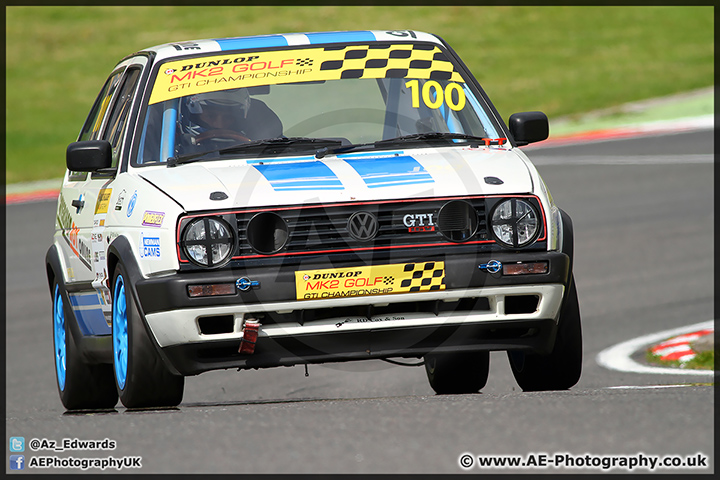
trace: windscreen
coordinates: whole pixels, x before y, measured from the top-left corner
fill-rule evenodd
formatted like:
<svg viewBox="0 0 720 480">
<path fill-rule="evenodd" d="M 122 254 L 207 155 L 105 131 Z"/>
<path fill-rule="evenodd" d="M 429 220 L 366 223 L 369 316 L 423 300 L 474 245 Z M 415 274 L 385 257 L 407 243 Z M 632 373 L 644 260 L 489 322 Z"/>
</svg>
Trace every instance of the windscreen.
<svg viewBox="0 0 720 480">
<path fill-rule="evenodd" d="M 483 103 L 477 99 L 451 59 L 438 45 L 414 43 L 372 43 L 364 45 L 301 48 L 247 53 L 225 53 L 165 62 L 157 69 L 143 125 L 140 148 L 135 165 L 166 162 L 168 158 L 214 150 L 258 140 L 301 137 L 336 140 L 342 145 L 363 144 L 419 133 L 454 133 L 493 138 L 499 137 Z"/>
</svg>

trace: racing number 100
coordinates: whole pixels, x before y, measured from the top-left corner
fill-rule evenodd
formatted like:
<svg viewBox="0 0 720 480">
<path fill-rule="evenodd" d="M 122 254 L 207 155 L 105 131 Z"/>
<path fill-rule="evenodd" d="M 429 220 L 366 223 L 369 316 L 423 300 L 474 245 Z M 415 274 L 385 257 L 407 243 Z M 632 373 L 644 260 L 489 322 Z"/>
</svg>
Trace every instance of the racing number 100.
<svg viewBox="0 0 720 480">
<path fill-rule="evenodd" d="M 466 102 L 466 98 L 463 89 L 456 83 L 448 83 L 443 91 L 442 87 L 437 81 L 431 80 L 424 83 L 420 93 L 419 81 L 415 79 L 405 83 L 405 87 L 410 88 L 412 97 L 412 108 L 419 108 L 421 95 L 424 104 L 431 109 L 437 109 L 441 107 L 445 102 L 451 110 L 457 111 L 462 110 Z M 453 98 L 453 91 L 457 92 L 457 102 Z"/>
</svg>

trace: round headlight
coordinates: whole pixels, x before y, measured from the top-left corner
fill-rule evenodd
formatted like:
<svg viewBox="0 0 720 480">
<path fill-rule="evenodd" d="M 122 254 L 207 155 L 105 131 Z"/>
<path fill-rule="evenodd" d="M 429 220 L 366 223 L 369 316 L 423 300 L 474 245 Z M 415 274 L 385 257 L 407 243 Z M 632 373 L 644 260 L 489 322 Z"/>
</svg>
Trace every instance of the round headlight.
<svg viewBox="0 0 720 480">
<path fill-rule="evenodd" d="M 506 246 L 511 247 L 523 247 L 533 242 L 537 236 L 540 230 L 539 218 L 536 210 L 531 204 L 521 199 L 513 198 L 504 201 L 498 204 L 493 211 L 491 218 L 492 231 L 497 241 Z"/>
<path fill-rule="evenodd" d="M 205 217 L 191 221 L 185 229 L 183 236 L 183 245 L 186 255 L 195 263 L 202 266 L 211 267 L 219 266 L 227 261 L 232 255 L 235 242 L 232 230 L 226 222 L 219 218 Z"/>
</svg>

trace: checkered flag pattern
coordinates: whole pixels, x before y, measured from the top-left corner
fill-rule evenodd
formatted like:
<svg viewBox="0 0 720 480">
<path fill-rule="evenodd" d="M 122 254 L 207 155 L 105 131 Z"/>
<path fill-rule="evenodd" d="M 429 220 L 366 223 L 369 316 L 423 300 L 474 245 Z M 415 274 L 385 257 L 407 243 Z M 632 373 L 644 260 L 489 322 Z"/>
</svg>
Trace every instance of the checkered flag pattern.
<svg viewBox="0 0 720 480">
<path fill-rule="evenodd" d="M 383 283 L 386 285 L 392 285 L 394 282 L 394 277 L 392 276 L 385 276 L 383 279 Z"/>
<path fill-rule="evenodd" d="M 356 78 L 410 78 L 440 80 L 450 80 L 456 82 L 464 82 L 459 73 L 454 71 L 452 65 L 438 47 L 430 45 L 391 44 L 381 44 L 369 46 L 330 47 L 325 49 L 324 60 L 319 68 L 327 74 L 333 71 L 337 72 L 337 79 Z"/>
<path fill-rule="evenodd" d="M 402 280 L 401 284 L 401 288 L 405 288 L 409 287 L 409 292 L 445 290 L 445 285 L 444 281 L 445 277 L 443 268 L 436 268 L 436 262 L 427 262 L 429 263 L 406 264 L 404 267 L 404 272 L 408 273 L 412 272 L 412 278 Z"/>
<path fill-rule="evenodd" d="M 295 63 L 296 66 L 301 67 L 308 66 L 312 66 L 313 64 L 313 60 L 309 58 L 306 58 L 302 59 L 297 59 Z"/>
</svg>

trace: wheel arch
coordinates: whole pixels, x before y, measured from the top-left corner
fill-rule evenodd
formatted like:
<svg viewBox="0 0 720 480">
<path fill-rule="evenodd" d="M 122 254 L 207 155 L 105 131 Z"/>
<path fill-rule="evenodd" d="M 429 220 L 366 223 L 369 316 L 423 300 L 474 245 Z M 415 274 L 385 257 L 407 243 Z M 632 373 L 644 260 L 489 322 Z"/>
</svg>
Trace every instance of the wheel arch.
<svg viewBox="0 0 720 480">
<path fill-rule="evenodd" d="M 51 297 L 53 296 L 53 286 L 55 279 L 59 277 L 61 282 L 64 284 L 64 278 L 62 274 L 62 269 L 57 249 L 57 247 L 54 243 L 48 250 L 46 254 L 45 264 L 46 268 L 46 274 Z"/>
<path fill-rule="evenodd" d="M 574 249 L 574 229 L 571 217 L 563 209 L 559 209 L 561 217 L 563 230 L 562 231 L 562 240 L 561 251 L 566 254 L 567 254 L 570 260 L 569 269 L 570 276 L 572 276 L 573 269 Z"/>
<path fill-rule="evenodd" d="M 107 250 L 107 265 L 110 278 L 114 278 L 114 273 L 117 265 L 121 263 L 127 275 L 125 286 L 126 291 L 132 296 L 142 323 L 147 335 L 151 340 L 154 347 L 159 353 L 163 361 L 173 374 L 180 375 L 180 373 L 169 359 L 157 342 L 153 333 L 147 322 L 140 298 L 135 287 L 144 277 L 136 260 L 135 254 L 127 237 L 119 236 L 110 244 Z M 114 295 L 114 287 L 111 283 L 110 288 L 111 295 Z"/>
<path fill-rule="evenodd" d="M 138 300 L 136 291 L 133 287 L 137 282 L 143 278 L 139 266 L 135 260 L 135 256 L 129 241 L 126 236 L 119 236 L 110 244 L 107 250 L 107 261 L 108 273 L 112 279 L 116 266 L 121 262 L 127 273 L 128 279 L 131 285 L 131 290 L 136 301 Z M 110 289 L 112 292 L 112 285 Z"/>
<path fill-rule="evenodd" d="M 64 306 L 65 321 L 69 326 L 71 341 L 80 344 L 79 340 L 82 336 L 74 311 L 70 306 L 70 299 L 68 294 L 62 266 L 60 256 L 56 245 L 52 245 L 48 250 L 46 254 L 46 273 L 48 282 L 48 286 L 51 298 L 51 302 L 54 302 L 54 291 L 53 287 L 56 281 L 60 288 L 60 293 Z"/>
<path fill-rule="evenodd" d="M 104 336 L 86 336 L 82 333 L 74 310 L 71 306 L 70 296 L 68 292 L 68 286 L 63 274 L 64 270 L 62 265 L 60 256 L 56 245 L 52 245 L 48 250 L 46 256 L 46 272 L 51 300 L 54 303 L 54 293 L 53 286 L 57 281 L 64 306 L 64 313 L 65 321 L 68 325 L 69 339 L 75 346 L 78 350 L 84 362 L 91 364 L 106 363 L 111 358 L 108 353 L 109 339 Z"/>
</svg>

